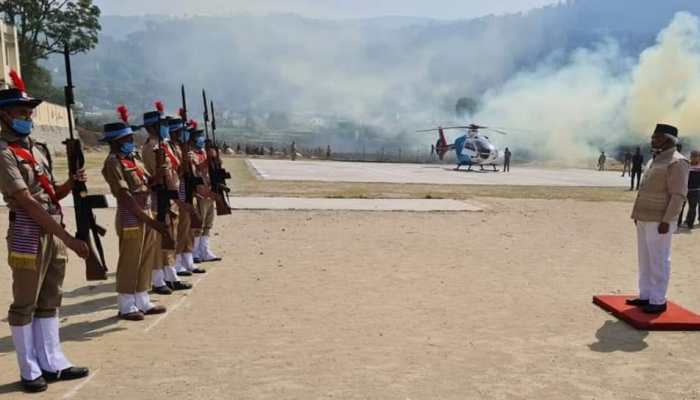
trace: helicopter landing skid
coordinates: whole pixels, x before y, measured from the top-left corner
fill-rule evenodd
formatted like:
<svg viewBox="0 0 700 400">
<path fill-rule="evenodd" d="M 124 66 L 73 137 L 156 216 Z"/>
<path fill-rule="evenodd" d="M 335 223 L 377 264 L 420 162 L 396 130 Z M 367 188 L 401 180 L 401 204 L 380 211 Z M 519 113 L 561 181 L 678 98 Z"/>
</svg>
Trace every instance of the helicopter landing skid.
<svg viewBox="0 0 700 400">
<path fill-rule="evenodd" d="M 453 169 L 453 171 L 470 172 L 499 172 L 499 171 L 496 166 L 496 164 L 485 164 L 492 167 L 494 171 L 486 170 L 484 169 L 484 165 L 480 163 L 479 168 L 480 166 L 480 170 L 476 171 L 471 169 L 473 165 L 468 165 L 468 168 L 465 170 L 459 168 L 463 165 L 458 165 L 457 167 Z"/>
</svg>

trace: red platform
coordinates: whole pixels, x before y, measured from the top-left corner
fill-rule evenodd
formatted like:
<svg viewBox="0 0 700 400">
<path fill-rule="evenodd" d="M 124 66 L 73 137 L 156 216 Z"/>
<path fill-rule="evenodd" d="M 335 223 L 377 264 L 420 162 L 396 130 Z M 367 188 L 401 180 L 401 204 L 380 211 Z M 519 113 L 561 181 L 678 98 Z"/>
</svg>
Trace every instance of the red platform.
<svg viewBox="0 0 700 400">
<path fill-rule="evenodd" d="M 593 296 L 593 303 L 634 327 L 638 329 L 647 330 L 676 331 L 693 331 L 700 330 L 700 316 L 671 302 L 667 302 L 667 311 L 659 315 L 653 314 L 645 314 L 640 307 L 630 306 L 625 304 L 625 300 L 634 296 L 604 295 L 602 296 Z"/>
</svg>

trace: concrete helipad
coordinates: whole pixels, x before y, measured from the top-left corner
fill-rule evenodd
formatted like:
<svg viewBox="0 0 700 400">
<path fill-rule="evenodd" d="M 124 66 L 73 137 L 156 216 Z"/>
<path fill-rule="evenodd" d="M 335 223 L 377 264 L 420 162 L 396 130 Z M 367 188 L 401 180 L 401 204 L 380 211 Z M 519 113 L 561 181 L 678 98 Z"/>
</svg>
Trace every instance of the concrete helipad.
<svg viewBox="0 0 700 400">
<path fill-rule="evenodd" d="M 509 173 L 453 171 L 453 165 L 417 164 L 402 164 L 347 162 L 300 161 L 255 159 L 247 161 L 260 179 L 278 180 L 345 182 L 408 183 L 462 185 L 510 185 L 543 186 L 594 187 L 628 187 L 630 178 L 622 178 L 619 172 L 604 172 L 582 169 L 555 169 L 516 167 Z"/>
</svg>

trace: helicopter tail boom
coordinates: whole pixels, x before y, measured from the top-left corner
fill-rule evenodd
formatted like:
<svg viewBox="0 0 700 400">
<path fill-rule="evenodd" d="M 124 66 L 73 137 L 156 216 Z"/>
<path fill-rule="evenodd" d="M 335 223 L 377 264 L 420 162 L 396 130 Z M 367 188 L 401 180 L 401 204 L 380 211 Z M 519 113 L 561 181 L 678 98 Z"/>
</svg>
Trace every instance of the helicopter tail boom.
<svg viewBox="0 0 700 400">
<path fill-rule="evenodd" d="M 438 129 L 439 134 L 439 138 L 436 147 L 436 151 L 438 155 L 440 160 L 443 160 L 446 153 L 451 150 L 454 149 L 454 145 L 448 144 L 445 136 L 443 128 Z"/>
</svg>

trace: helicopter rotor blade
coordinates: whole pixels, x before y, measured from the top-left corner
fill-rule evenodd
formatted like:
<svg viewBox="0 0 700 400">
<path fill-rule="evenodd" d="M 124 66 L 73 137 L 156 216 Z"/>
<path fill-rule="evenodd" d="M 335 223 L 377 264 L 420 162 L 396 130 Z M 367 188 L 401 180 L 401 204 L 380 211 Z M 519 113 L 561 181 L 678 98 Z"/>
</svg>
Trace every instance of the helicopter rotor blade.
<svg viewBox="0 0 700 400">
<path fill-rule="evenodd" d="M 493 127 L 491 128 L 506 131 L 513 133 L 520 133 L 518 132 L 527 133 L 534 133 L 537 131 L 533 130 L 520 128 L 504 127 Z"/>
<path fill-rule="evenodd" d="M 489 131 L 490 131 L 503 135 L 508 135 L 508 133 L 504 131 L 498 129 L 492 128 L 483 128 L 485 129 Z"/>
<path fill-rule="evenodd" d="M 419 130 L 415 131 L 418 133 L 435 132 L 439 131 L 439 128 L 435 129 Z"/>
</svg>

